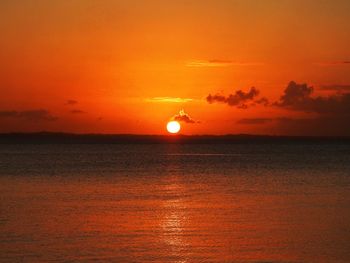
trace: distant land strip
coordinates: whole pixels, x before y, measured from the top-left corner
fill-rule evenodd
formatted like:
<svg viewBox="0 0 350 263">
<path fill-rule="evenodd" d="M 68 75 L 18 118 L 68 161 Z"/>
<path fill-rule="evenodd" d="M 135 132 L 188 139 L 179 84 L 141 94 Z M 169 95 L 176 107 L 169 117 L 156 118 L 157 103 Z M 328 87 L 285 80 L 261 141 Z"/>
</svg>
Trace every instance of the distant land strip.
<svg viewBox="0 0 350 263">
<path fill-rule="evenodd" d="M 243 144 L 258 143 L 265 144 L 276 143 L 280 144 L 303 143 L 329 143 L 350 144 L 350 137 L 326 137 L 304 136 L 284 136 L 262 135 L 257 135 L 239 134 L 235 135 L 231 134 L 225 135 L 144 135 L 122 134 L 82 134 L 66 133 L 44 132 L 39 132 L 35 133 L 0 133 L 0 144 Z"/>
</svg>

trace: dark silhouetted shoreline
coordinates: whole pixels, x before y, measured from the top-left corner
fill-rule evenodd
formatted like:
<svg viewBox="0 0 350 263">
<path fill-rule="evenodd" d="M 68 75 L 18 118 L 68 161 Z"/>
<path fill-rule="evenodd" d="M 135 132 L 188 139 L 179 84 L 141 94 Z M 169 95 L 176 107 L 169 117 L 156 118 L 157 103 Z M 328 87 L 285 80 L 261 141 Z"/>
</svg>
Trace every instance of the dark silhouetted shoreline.
<svg viewBox="0 0 350 263">
<path fill-rule="evenodd" d="M 143 135 L 121 134 L 82 134 L 64 133 L 42 132 L 36 133 L 4 133 L 0 134 L 0 144 L 165 144 L 169 143 L 174 144 L 229 144 L 252 143 L 276 143 L 280 144 L 289 143 L 343 143 L 350 144 L 350 137 L 324 137 L 302 136 L 281 136 L 259 135 L 249 135 L 245 134 L 231 135 Z"/>
</svg>

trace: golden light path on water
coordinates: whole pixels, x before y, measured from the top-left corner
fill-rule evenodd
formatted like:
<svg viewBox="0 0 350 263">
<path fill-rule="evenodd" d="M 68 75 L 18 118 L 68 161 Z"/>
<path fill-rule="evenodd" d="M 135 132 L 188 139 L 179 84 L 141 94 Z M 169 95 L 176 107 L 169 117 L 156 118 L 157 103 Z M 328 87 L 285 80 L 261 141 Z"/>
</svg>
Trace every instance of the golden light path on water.
<svg viewBox="0 0 350 263">
<path fill-rule="evenodd" d="M 168 200 L 164 202 L 163 207 L 166 212 L 161 222 L 161 227 L 163 230 L 163 238 L 165 243 L 170 246 L 170 252 L 174 257 L 178 257 L 189 245 L 183 237 L 184 235 L 183 229 L 186 227 L 186 222 L 187 218 L 184 209 L 184 201 L 180 199 Z M 173 184 L 167 187 L 166 191 L 176 191 L 181 190 L 179 185 L 173 183 Z M 175 262 L 182 263 L 187 262 L 187 259 L 180 259 Z"/>
</svg>

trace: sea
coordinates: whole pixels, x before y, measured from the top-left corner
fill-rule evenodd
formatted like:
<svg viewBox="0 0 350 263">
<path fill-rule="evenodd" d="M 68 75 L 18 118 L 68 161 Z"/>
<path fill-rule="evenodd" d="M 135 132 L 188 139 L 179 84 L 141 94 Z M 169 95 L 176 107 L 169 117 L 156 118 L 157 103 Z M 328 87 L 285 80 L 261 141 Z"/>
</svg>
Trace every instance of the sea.
<svg viewBox="0 0 350 263">
<path fill-rule="evenodd" d="M 10 144 L 0 145 L 0 262 L 172 262 L 176 263 L 197 262 L 260 262 L 350 262 L 350 143 L 315 142 L 311 143 L 292 143 L 172 144 Z"/>
</svg>

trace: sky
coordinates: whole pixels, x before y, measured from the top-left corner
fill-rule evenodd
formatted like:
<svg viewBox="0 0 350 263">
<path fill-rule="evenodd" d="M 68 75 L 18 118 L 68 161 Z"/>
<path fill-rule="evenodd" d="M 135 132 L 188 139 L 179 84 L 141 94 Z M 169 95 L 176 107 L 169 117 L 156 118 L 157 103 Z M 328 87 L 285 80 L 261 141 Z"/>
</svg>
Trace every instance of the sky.
<svg viewBox="0 0 350 263">
<path fill-rule="evenodd" d="M 0 8 L 0 132 L 23 132 L 52 131 L 82 133 L 165 134 L 167 121 L 174 120 L 181 122 L 181 134 L 236 134 L 307 135 L 350 135 L 350 1 L 344 0 L 263 0 L 175 0 L 171 1 L 153 0 L 101 0 L 97 1 L 85 0 L 1 0 Z"/>
</svg>

